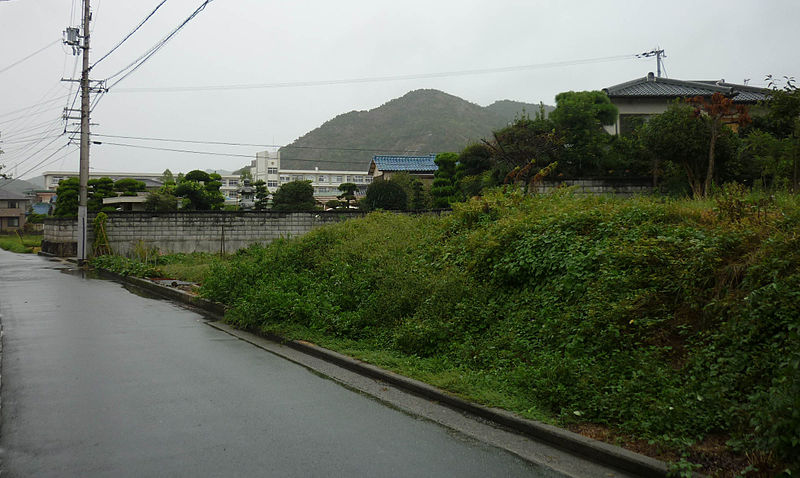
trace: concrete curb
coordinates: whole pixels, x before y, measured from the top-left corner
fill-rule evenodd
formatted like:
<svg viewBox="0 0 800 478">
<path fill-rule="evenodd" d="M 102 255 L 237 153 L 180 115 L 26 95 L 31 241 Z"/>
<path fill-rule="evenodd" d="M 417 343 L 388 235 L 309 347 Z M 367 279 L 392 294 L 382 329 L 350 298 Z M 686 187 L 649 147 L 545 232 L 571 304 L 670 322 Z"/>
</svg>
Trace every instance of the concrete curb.
<svg viewBox="0 0 800 478">
<path fill-rule="evenodd" d="M 669 468 L 665 462 L 537 421 L 525 419 L 505 410 L 481 406 L 451 395 L 426 383 L 403 376 L 307 342 L 288 340 L 273 334 L 256 334 L 265 338 L 371 378 L 377 379 L 428 399 L 445 404 L 453 408 L 490 421 L 512 430 L 597 462 L 637 475 L 649 477 L 667 477 Z M 145 279 L 125 276 L 101 269 L 97 269 L 104 276 L 201 310 L 215 320 L 223 320 L 225 309 L 223 305 L 190 294 L 184 291 L 160 285 Z"/>
</svg>

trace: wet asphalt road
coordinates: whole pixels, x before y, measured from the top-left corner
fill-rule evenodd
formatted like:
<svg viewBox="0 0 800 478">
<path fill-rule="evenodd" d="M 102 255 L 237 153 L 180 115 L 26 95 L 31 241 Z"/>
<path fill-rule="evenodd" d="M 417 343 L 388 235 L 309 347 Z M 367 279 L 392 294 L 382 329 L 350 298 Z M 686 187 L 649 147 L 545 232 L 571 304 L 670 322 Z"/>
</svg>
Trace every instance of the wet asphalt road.
<svg viewBox="0 0 800 478">
<path fill-rule="evenodd" d="M 270 476 L 291 477 L 336 476 L 359 477 L 477 477 L 556 476 L 554 472 L 532 465 L 512 455 L 391 408 L 204 324 L 202 316 L 164 301 L 137 296 L 115 282 L 87 278 L 57 262 L 34 256 L 17 255 L 0 250 L 0 311 L 3 329 L 2 372 L 2 422 L 0 426 L 0 455 L 3 477 L 189 476 L 196 477 Z"/>
</svg>

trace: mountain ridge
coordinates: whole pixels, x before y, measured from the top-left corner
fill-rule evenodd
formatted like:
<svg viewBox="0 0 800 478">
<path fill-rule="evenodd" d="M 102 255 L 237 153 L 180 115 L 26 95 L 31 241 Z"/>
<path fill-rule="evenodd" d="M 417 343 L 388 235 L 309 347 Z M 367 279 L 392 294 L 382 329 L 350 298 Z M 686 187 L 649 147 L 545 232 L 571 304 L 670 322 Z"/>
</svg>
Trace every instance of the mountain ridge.
<svg viewBox="0 0 800 478">
<path fill-rule="evenodd" d="M 500 100 L 484 107 L 447 93 L 431 89 L 412 90 L 401 97 L 390 100 L 378 107 L 369 110 L 351 111 L 336 116 L 281 149 L 281 170 L 308 170 L 312 169 L 344 171 L 367 171 L 373 154 L 426 154 L 461 150 L 470 143 L 490 136 L 493 131 L 506 125 L 524 112 L 531 114 L 539 110 L 539 105 L 509 100 Z M 548 113 L 553 107 L 544 106 Z"/>
</svg>

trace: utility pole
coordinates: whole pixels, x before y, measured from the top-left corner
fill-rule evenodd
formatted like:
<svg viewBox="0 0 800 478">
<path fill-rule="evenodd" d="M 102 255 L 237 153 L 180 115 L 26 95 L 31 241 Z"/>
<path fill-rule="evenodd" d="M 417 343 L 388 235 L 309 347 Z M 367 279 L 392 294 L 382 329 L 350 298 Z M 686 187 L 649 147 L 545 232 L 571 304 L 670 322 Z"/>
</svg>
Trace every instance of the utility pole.
<svg viewBox="0 0 800 478">
<path fill-rule="evenodd" d="M 663 62 L 662 58 L 666 57 L 665 50 L 658 48 L 635 56 L 638 58 L 645 58 L 649 57 L 656 56 L 657 60 L 657 76 L 658 78 L 662 77 L 662 68 Z"/>
<path fill-rule="evenodd" d="M 83 33 L 82 60 L 82 74 L 80 83 L 81 91 L 81 112 L 79 186 L 78 225 L 77 258 L 80 266 L 85 262 L 87 254 L 88 187 L 89 171 L 90 125 L 90 97 L 89 67 L 90 23 L 91 17 L 90 0 L 84 0 L 84 9 L 82 29 Z"/>
</svg>

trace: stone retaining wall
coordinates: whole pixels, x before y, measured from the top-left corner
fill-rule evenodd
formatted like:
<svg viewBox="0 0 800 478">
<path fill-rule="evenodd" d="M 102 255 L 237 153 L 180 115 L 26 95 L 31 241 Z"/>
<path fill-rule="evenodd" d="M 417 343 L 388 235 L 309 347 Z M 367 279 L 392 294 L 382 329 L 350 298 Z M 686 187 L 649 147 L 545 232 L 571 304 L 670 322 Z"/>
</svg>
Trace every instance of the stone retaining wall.
<svg viewBox="0 0 800 478">
<path fill-rule="evenodd" d="M 268 243 L 275 239 L 300 236 L 316 227 L 364 215 L 359 212 L 280 212 L 266 211 L 250 212 L 195 212 L 152 213 L 142 212 L 120 212 L 108 214 L 106 229 L 111 249 L 117 254 L 130 255 L 137 248 L 156 248 L 162 252 L 232 252 L 255 243 Z M 77 249 L 77 228 L 75 219 L 52 219 L 45 220 L 42 250 L 59 256 L 75 256 Z M 88 233 L 89 248 L 94 239 L 91 225 L 94 218 L 93 214 L 89 219 L 90 229 Z"/>
</svg>

